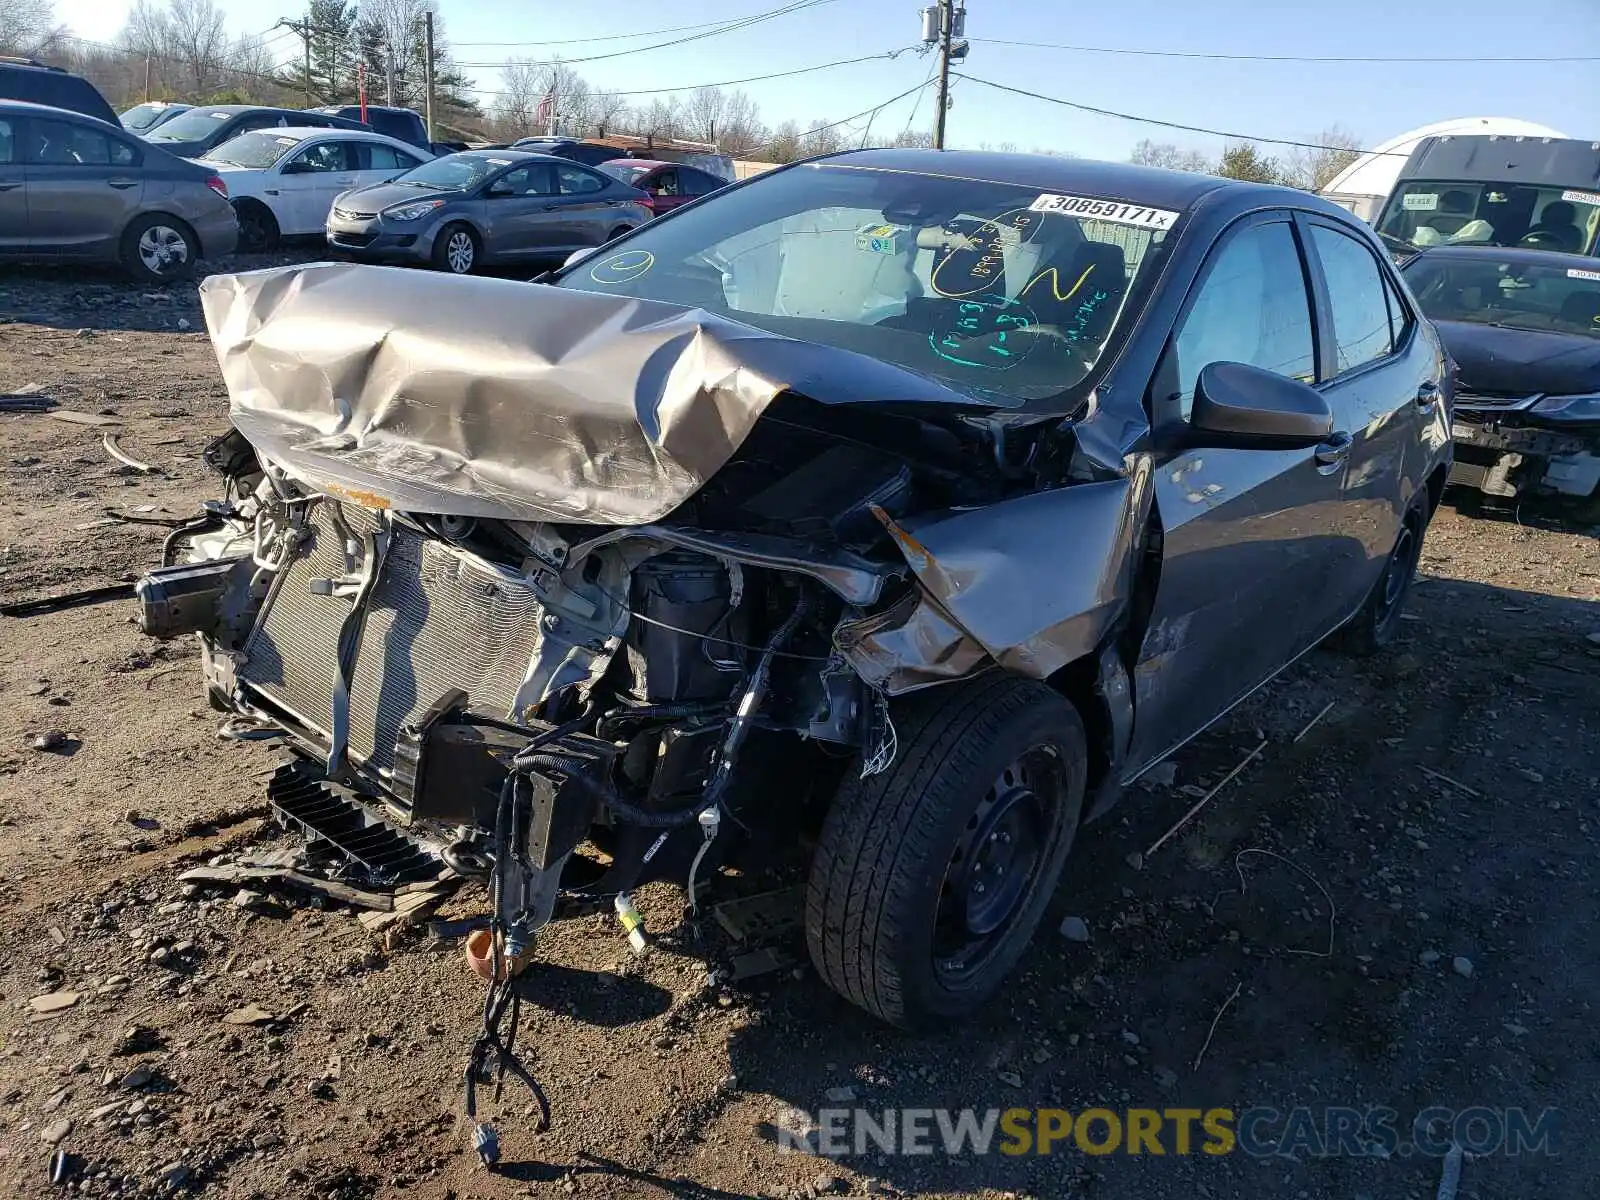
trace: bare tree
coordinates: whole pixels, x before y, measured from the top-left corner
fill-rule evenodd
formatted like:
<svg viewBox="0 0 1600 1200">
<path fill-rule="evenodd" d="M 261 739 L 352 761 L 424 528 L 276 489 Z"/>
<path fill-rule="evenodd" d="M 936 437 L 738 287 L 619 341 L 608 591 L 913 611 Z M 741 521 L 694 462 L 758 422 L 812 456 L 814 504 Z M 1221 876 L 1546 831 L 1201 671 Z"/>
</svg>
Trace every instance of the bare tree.
<svg viewBox="0 0 1600 1200">
<path fill-rule="evenodd" d="M 658 97 L 645 109 L 638 114 L 638 132 L 656 138 L 674 138 L 680 136 L 680 130 L 683 123 L 682 106 L 676 96 L 663 98 Z"/>
<path fill-rule="evenodd" d="M 223 70 L 227 66 L 231 48 L 227 34 L 225 16 L 214 0 L 169 0 L 166 27 L 169 51 L 181 64 L 187 74 L 187 81 L 193 94 L 200 97 L 215 91 L 221 81 Z"/>
<path fill-rule="evenodd" d="M 65 34 L 65 28 L 55 22 L 52 0 L 3 0 L 0 4 L 0 53 L 30 57 L 56 52 Z"/>
<path fill-rule="evenodd" d="M 1288 157 L 1285 175 L 1286 181 L 1310 191 L 1319 191 L 1338 174 L 1360 157 L 1360 140 L 1336 124 L 1304 139 L 1317 147 L 1297 147 Z"/>
<path fill-rule="evenodd" d="M 907 129 L 896 135 L 890 144 L 897 148 L 910 148 L 929 149 L 933 147 L 934 138 L 929 131 Z"/>
<path fill-rule="evenodd" d="M 1168 169 L 1195 172 L 1209 172 L 1213 165 L 1206 156 L 1195 150 L 1182 148 L 1172 143 L 1159 143 L 1146 139 L 1136 144 L 1130 157 L 1132 163 Z"/>
<path fill-rule="evenodd" d="M 684 106 L 683 135 L 692 140 L 715 144 L 732 155 L 764 141 L 765 132 L 761 124 L 758 105 L 741 89 L 729 92 L 717 87 L 695 89 Z"/>
<path fill-rule="evenodd" d="M 501 71 L 501 94 L 496 97 L 491 108 L 491 113 L 499 125 L 501 136 L 507 140 L 514 140 L 543 130 L 535 130 L 535 118 L 545 89 L 541 69 L 528 60 L 507 60 Z"/>
<path fill-rule="evenodd" d="M 596 92 L 592 94 L 592 106 L 590 112 L 595 128 L 596 133 L 603 136 L 608 132 L 627 126 L 630 118 L 633 114 L 626 97 L 613 93 Z"/>
</svg>

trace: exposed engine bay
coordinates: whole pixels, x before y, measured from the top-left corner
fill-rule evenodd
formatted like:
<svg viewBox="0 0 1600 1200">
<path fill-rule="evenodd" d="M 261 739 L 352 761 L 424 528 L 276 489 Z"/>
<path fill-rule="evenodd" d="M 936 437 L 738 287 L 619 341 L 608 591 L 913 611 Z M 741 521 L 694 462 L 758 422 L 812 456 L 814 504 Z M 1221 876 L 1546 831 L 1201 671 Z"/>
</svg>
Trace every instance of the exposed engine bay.
<svg viewBox="0 0 1600 1200">
<path fill-rule="evenodd" d="M 206 688 L 232 736 L 283 739 L 300 765 L 274 807 L 379 876 L 444 866 L 490 879 L 495 967 L 467 1099 L 494 1059 L 537 1091 L 499 1026 L 516 1005 L 503 964 L 523 959 L 563 896 L 613 899 L 626 925 L 630 891 L 653 877 L 685 881 L 691 908 L 726 844 L 825 809 L 844 776 L 885 772 L 897 754 L 890 698 L 996 668 L 1042 680 L 1073 663 L 1090 663 L 1111 707 L 1099 759 L 1114 764 L 1129 728 L 1125 659 L 1115 644 L 1148 510 L 1148 467 L 1128 473 L 1114 455 L 1088 456 L 1059 417 L 1018 419 L 890 366 L 863 375 L 857 356 L 759 333 L 670 307 L 477 279 L 452 285 L 514 291 L 462 305 L 461 323 L 418 321 L 399 334 L 407 292 L 435 305 L 437 281 L 410 273 L 328 265 L 208 279 L 202 298 L 232 399 L 234 428 L 206 453 L 227 492 L 167 542 L 166 561 L 137 584 L 143 630 L 160 638 L 199 635 Z M 785 363 L 807 388 L 771 383 L 761 371 Z M 488 373 L 473 357 L 491 348 L 503 361 Z M 900 403 L 866 402 L 879 386 Z"/>
</svg>

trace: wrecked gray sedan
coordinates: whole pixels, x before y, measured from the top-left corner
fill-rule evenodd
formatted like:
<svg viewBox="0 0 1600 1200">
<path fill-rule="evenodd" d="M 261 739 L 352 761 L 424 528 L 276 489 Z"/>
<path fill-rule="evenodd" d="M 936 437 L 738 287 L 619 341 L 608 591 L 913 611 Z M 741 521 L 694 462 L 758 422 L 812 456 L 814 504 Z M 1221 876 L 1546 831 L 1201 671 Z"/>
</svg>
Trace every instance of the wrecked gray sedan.
<svg viewBox="0 0 1600 1200">
<path fill-rule="evenodd" d="M 806 936 L 818 971 L 835 990 L 886 1021 L 914 1026 L 971 1015 L 993 995 L 1040 922 L 1082 818 L 1330 633 L 1367 652 L 1390 640 L 1451 455 L 1444 359 L 1435 336 L 1367 227 L 1309 194 L 1194 175 L 1024 156 L 874 150 L 777 170 L 692 204 L 534 285 L 329 263 L 207 279 L 202 301 L 232 402 L 233 431 L 211 450 L 227 493 L 139 586 L 145 629 L 158 636 L 200 634 L 209 695 L 239 729 L 281 736 L 299 757 L 275 782 L 274 804 L 375 871 L 401 877 L 421 862 L 492 875 L 501 952 L 523 955 L 563 895 L 622 898 L 647 879 L 677 878 L 696 904 L 724 866 L 776 841 L 807 858 Z"/>
</svg>

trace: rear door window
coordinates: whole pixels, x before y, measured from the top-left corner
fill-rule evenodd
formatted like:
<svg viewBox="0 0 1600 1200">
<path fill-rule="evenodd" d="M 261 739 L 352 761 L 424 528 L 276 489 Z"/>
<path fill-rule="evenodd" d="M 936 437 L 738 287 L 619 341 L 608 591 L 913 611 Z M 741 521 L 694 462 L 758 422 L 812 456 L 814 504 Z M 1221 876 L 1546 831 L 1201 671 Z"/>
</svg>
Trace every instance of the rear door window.
<svg viewBox="0 0 1600 1200">
<path fill-rule="evenodd" d="M 692 168 L 681 168 L 678 172 L 683 195 L 698 197 L 707 194 L 723 186 L 723 181 L 705 172 Z"/>
<path fill-rule="evenodd" d="M 1362 242 L 1324 224 L 1312 225 L 1312 241 L 1323 269 L 1331 309 L 1337 373 L 1347 372 L 1390 355 L 1395 345 L 1386 286 L 1375 256 Z"/>
<path fill-rule="evenodd" d="M 604 190 L 608 185 L 604 178 L 591 171 L 573 165 L 561 164 L 556 169 L 560 193 L 564 195 L 585 195 L 597 193 Z"/>
<path fill-rule="evenodd" d="M 397 150 L 392 147 L 377 143 L 361 143 L 368 164 L 361 169 L 382 170 L 408 170 L 418 165 L 420 160 Z"/>
<path fill-rule="evenodd" d="M 32 119 L 28 123 L 25 161 L 41 165 L 64 166 L 129 166 L 135 161 L 134 153 L 127 145 L 97 130 L 67 122 Z"/>
<path fill-rule="evenodd" d="M 1182 417 L 1187 420 L 1192 410 L 1194 389 L 1201 370 L 1212 362 L 1227 361 L 1243 363 L 1306 382 L 1315 382 L 1315 360 L 1309 292 L 1295 236 L 1287 219 L 1254 224 L 1229 236 L 1205 268 L 1198 291 L 1173 343 Z"/>
<path fill-rule="evenodd" d="M 554 176 L 550 164 L 537 163 L 505 172 L 491 187 L 492 191 L 506 190 L 516 195 L 553 195 L 556 191 Z"/>
<path fill-rule="evenodd" d="M 13 125 L 9 119 L 0 118 L 0 164 L 10 164 L 18 160 L 15 151 L 16 140 Z"/>
</svg>

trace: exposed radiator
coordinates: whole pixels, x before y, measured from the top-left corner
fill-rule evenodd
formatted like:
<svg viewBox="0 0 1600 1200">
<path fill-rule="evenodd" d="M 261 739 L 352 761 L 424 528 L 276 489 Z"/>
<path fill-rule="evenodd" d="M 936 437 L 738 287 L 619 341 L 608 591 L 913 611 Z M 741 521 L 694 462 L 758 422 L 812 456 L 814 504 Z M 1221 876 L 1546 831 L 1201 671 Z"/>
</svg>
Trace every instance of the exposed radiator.
<svg viewBox="0 0 1600 1200">
<path fill-rule="evenodd" d="M 508 717 L 539 640 L 542 609 L 532 591 L 437 541 L 397 529 L 366 610 L 366 623 L 350 680 L 349 750 L 351 757 L 385 773 L 391 768 L 396 735 L 448 690 L 465 690 L 473 710 Z M 330 738 L 338 636 L 353 600 L 312 594 L 311 580 L 341 577 L 347 571 L 343 541 L 326 502 L 313 511 L 313 534 L 299 547 L 246 646 L 247 661 L 240 678 L 326 737 Z M 347 506 L 340 511 L 356 536 L 375 528 L 375 517 L 364 510 Z"/>
</svg>

